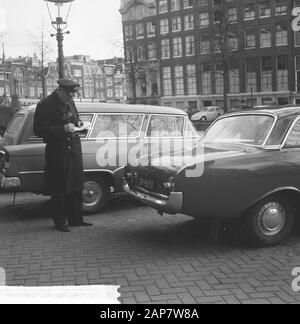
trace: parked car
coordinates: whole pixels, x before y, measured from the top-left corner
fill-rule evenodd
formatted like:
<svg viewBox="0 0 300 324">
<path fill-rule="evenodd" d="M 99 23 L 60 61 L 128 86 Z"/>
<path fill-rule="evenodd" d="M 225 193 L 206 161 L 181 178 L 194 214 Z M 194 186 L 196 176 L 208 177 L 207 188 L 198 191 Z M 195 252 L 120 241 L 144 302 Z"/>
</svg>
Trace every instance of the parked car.
<svg viewBox="0 0 300 324">
<path fill-rule="evenodd" d="M 203 140 L 195 146 L 190 155 L 190 160 L 185 160 L 184 165 L 176 165 L 179 152 L 174 152 L 161 161 L 167 162 L 156 166 L 152 165 L 155 160 L 155 155 L 150 159 L 147 166 L 132 166 L 128 165 L 125 169 L 124 190 L 131 196 L 142 201 L 162 213 L 174 214 L 181 213 L 197 218 L 211 218 L 220 220 L 225 219 L 240 218 L 246 237 L 262 247 L 277 244 L 286 238 L 292 230 L 295 219 L 300 217 L 297 211 L 300 201 L 300 106 L 296 107 L 291 106 L 274 110 L 259 110 L 227 114 L 216 120 L 206 132 Z M 187 173 L 193 171 L 198 170 L 194 175 Z"/>
<path fill-rule="evenodd" d="M 213 121 L 217 118 L 223 114 L 224 114 L 224 110 L 218 106 L 210 106 L 204 108 L 204 111 L 197 112 L 196 114 L 192 115 L 191 119 L 193 122 L 198 121 Z"/>
<path fill-rule="evenodd" d="M 82 136 L 83 159 L 85 179 L 83 195 L 83 208 L 85 212 L 92 213 L 102 209 L 114 193 L 122 192 L 122 178 L 113 177 L 114 172 L 123 168 L 127 163 L 131 154 L 134 159 L 140 157 L 136 152 L 132 153 L 136 147 L 145 146 L 151 152 L 155 152 L 155 146 L 151 144 L 162 138 L 183 139 L 187 136 L 198 136 L 189 120 L 186 113 L 181 110 L 174 108 L 153 106 L 93 103 L 77 103 L 81 121 L 90 122 L 92 126 L 88 133 Z M 44 189 L 44 157 L 45 145 L 42 139 L 35 136 L 33 132 L 33 120 L 36 106 L 32 106 L 22 109 L 17 113 L 5 132 L 2 143 L 7 151 L 2 157 L 9 160 L 9 165 L 3 171 L 3 164 L 0 170 L 1 175 L 5 174 L 0 185 L 5 188 L 18 188 L 18 190 L 42 194 Z"/>
</svg>

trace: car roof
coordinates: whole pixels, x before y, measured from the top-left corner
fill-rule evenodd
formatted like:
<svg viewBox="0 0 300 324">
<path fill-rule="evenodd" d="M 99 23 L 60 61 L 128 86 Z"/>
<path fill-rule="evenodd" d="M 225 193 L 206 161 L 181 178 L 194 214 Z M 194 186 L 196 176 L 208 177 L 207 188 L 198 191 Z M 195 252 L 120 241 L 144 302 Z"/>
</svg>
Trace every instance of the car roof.
<svg viewBox="0 0 300 324">
<path fill-rule="evenodd" d="M 169 107 L 163 106 L 139 105 L 134 105 L 115 103 L 81 103 L 77 102 L 76 105 L 77 108 L 80 113 L 96 113 L 100 112 L 107 113 L 136 113 L 159 114 L 168 114 L 187 115 L 186 112 L 178 108 Z M 19 113 L 34 113 L 35 109 L 36 109 L 36 105 L 31 105 L 33 106 L 26 107 L 19 111 Z"/>
<path fill-rule="evenodd" d="M 272 108 L 266 109 L 247 109 L 236 112 L 229 113 L 228 115 L 239 115 L 253 113 L 258 113 L 263 114 L 261 113 L 271 114 L 280 118 L 297 115 L 300 115 L 300 105 L 288 105 L 284 106 L 280 106 Z"/>
</svg>

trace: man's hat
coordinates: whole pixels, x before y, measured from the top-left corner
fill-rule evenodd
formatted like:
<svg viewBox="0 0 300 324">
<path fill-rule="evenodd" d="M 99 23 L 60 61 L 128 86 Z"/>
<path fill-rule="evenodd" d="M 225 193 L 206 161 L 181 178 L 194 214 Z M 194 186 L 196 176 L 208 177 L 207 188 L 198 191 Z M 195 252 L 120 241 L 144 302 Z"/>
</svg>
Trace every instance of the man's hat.
<svg viewBox="0 0 300 324">
<path fill-rule="evenodd" d="M 59 86 L 67 91 L 72 92 L 76 92 L 80 86 L 79 84 L 70 79 L 62 78 L 64 79 L 59 79 L 57 82 Z"/>
</svg>

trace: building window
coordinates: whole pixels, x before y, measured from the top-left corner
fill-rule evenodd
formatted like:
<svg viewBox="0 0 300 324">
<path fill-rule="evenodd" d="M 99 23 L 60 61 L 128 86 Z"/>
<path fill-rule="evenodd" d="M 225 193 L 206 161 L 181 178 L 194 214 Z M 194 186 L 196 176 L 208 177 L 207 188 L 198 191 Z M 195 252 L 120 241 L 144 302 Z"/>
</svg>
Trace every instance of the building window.
<svg viewBox="0 0 300 324">
<path fill-rule="evenodd" d="M 283 23 L 278 23 L 280 24 L 276 24 L 276 46 L 288 45 L 288 36 L 287 25 Z"/>
<path fill-rule="evenodd" d="M 211 69 L 210 64 L 205 64 L 203 65 L 202 66 L 202 75 L 201 73 L 202 81 L 202 94 L 210 94 L 212 93 L 211 80 Z"/>
<path fill-rule="evenodd" d="M 134 51 L 132 47 L 126 47 L 125 52 L 126 58 L 125 56 L 126 62 L 131 62 L 129 63 L 135 62 Z"/>
<path fill-rule="evenodd" d="M 194 29 L 194 15 L 192 14 L 188 14 L 190 15 L 185 15 L 184 18 L 184 28 L 185 30 Z"/>
<path fill-rule="evenodd" d="M 168 12 L 168 1 L 166 0 L 159 0 L 159 5 L 158 7 L 159 13 L 163 13 Z"/>
<path fill-rule="evenodd" d="M 184 95 L 184 81 L 183 70 L 183 66 L 175 66 L 175 94 L 178 95 Z"/>
<path fill-rule="evenodd" d="M 142 44 L 138 44 L 137 47 L 137 57 L 138 61 L 144 61 L 145 59 L 145 54 L 144 45 Z"/>
<path fill-rule="evenodd" d="M 147 22 L 147 35 L 148 37 L 152 37 L 155 36 L 156 32 L 156 27 L 155 22 L 151 21 L 153 22 Z"/>
<path fill-rule="evenodd" d="M 173 41 L 173 57 L 181 57 L 182 55 L 182 38 L 180 37 L 176 38 L 174 38 Z"/>
<path fill-rule="evenodd" d="M 255 18 L 255 7 L 254 3 L 249 3 L 251 4 L 246 4 L 244 8 L 244 20 L 254 20 Z"/>
<path fill-rule="evenodd" d="M 222 20 L 223 16 L 224 16 L 222 11 L 219 9 L 214 11 L 213 12 L 213 20 L 214 24 L 219 24 Z"/>
<path fill-rule="evenodd" d="M 193 7 L 193 0 L 183 0 L 183 8 L 188 8 Z"/>
<path fill-rule="evenodd" d="M 194 36 L 186 36 L 185 39 L 185 44 L 186 56 L 196 55 L 195 54 L 195 43 Z"/>
<path fill-rule="evenodd" d="M 248 49 L 255 48 L 256 46 L 256 38 L 255 29 L 247 29 L 245 32 L 245 48 Z"/>
<path fill-rule="evenodd" d="M 237 68 L 231 68 L 229 72 L 229 79 L 230 93 L 239 93 L 240 91 L 240 86 L 239 69 Z"/>
<path fill-rule="evenodd" d="M 165 67 L 162 69 L 163 75 L 163 92 L 164 96 L 172 96 L 172 82 L 171 71 L 171 67 Z"/>
<path fill-rule="evenodd" d="M 203 6 L 208 6 L 210 1 L 212 0 L 197 0 L 199 1 L 199 5 L 200 7 Z"/>
<path fill-rule="evenodd" d="M 162 39 L 161 42 L 161 55 L 162 59 L 165 59 L 170 58 L 170 43 L 169 39 Z"/>
<path fill-rule="evenodd" d="M 287 7 L 287 0 L 276 0 L 275 14 L 278 15 L 286 15 L 287 13 L 288 8 Z"/>
<path fill-rule="evenodd" d="M 206 54 L 210 52 L 210 39 L 209 35 L 205 35 L 205 34 L 200 36 L 200 53 L 202 54 Z"/>
<path fill-rule="evenodd" d="M 133 38 L 133 29 L 132 25 L 129 25 L 125 26 L 125 40 L 128 41 L 132 40 Z"/>
<path fill-rule="evenodd" d="M 262 81 L 261 83 L 262 91 L 272 91 L 272 61 L 271 57 L 264 57 L 262 58 L 261 59 L 261 75 Z"/>
<path fill-rule="evenodd" d="M 199 19 L 199 23 L 200 27 L 205 27 L 209 26 L 209 13 L 207 12 L 202 12 L 204 13 L 200 13 Z"/>
<path fill-rule="evenodd" d="M 228 35 L 228 50 L 230 51 L 234 51 L 238 50 L 238 38 L 236 34 L 237 33 L 231 32 L 229 32 Z"/>
<path fill-rule="evenodd" d="M 260 1 L 258 5 L 259 9 L 259 17 L 262 18 L 270 17 L 271 15 L 270 1 Z"/>
<path fill-rule="evenodd" d="M 260 47 L 262 48 L 267 47 L 271 47 L 271 31 L 270 27 L 262 27 L 260 30 Z"/>
<path fill-rule="evenodd" d="M 193 65 L 187 65 L 187 89 L 188 95 L 196 95 L 197 93 L 197 84 L 196 71 L 196 67 L 193 63 Z"/>
<path fill-rule="evenodd" d="M 136 25 L 136 38 L 143 38 L 144 36 L 144 25 L 141 23 L 137 24 Z"/>
<path fill-rule="evenodd" d="M 174 32 L 181 31 L 181 17 L 179 16 L 175 17 L 173 17 L 172 20 L 172 31 Z"/>
<path fill-rule="evenodd" d="M 180 0 L 171 0 L 171 11 L 175 11 L 180 10 Z"/>
<path fill-rule="evenodd" d="M 148 60 L 151 60 L 156 59 L 156 43 L 154 42 L 150 42 L 148 45 Z"/>
<path fill-rule="evenodd" d="M 228 22 L 231 23 L 236 23 L 238 19 L 238 13 L 237 8 L 228 8 Z"/>
<path fill-rule="evenodd" d="M 107 96 L 111 98 L 113 97 L 113 93 L 112 89 L 107 89 Z"/>
<path fill-rule="evenodd" d="M 288 90 L 288 56 L 284 55 L 277 57 L 277 90 Z"/>
<path fill-rule="evenodd" d="M 215 90 L 216 94 L 223 94 L 224 90 L 224 83 L 223 68 L 222 63 L 216 63 L 215 68 Z"/>
<path fill-rule="evenodd" d="M 246 62 L 246 91 L 250 93 L 253 92 L 257 91 L 257 76 L 255 68 L 256 66 L 256 60 L 254 59 L 248 59 Z"/>
<path fill-rule="evenodd" d="M 163 19 L 161 20 L 160 21 L 160 34 L 165 34 L 169 32 L 169 23 L 168 19 Z"/>
</svg>

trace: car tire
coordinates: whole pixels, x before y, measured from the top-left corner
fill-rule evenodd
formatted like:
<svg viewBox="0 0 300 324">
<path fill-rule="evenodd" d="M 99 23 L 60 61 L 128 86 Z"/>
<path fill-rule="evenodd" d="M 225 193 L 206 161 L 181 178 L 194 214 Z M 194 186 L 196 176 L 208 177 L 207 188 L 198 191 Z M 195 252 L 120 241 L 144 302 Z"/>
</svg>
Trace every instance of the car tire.
<svg viewBox="0 0 300 324">
<path fill-rule="evenodd" d="M 275 194 L 259 202 L 249 209 L 245 214 L 244 224 L 246 233 L 246 237 L 252 245 L 263 247 L 273 246 L 278 244 L 288 237 L 291 232 L 294 222 L 294 213 L 293 208 L 288 199 L 281 195 Z"/>
<path fill-rule="evenodd" d="M 203 121 L 207 121 L 207 117 L 205 116 L 203 116 L 203 118 L 202 116 L 200 120 Z"/>
<path fill-rule="evenodd" d="M 100 177 L 96 178 L 97 177 L 87 177 L 84 182 L 83 197 L 83 204 L 82 209 L 85 214 L 94 214 L 103 210 L 107 205 L 109 201 L 110 194 L 109 193 L 109 187 L 104 179 Z"/>
</svg>

